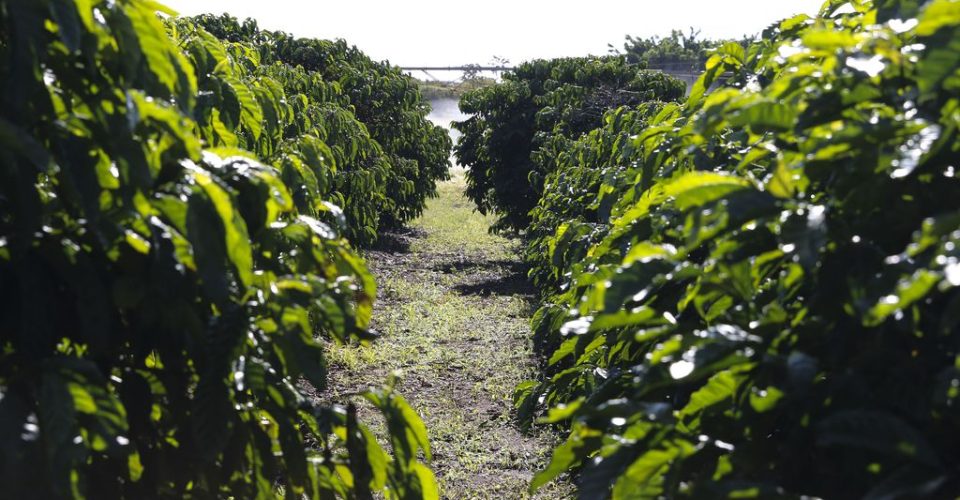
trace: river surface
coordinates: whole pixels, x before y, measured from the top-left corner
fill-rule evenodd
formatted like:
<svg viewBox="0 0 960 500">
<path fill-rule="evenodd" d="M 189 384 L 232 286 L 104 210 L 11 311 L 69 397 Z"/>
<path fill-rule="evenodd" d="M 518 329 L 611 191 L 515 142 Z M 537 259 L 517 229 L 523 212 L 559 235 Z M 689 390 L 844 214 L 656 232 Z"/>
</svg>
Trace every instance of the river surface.
<svg viewBox="0 0 960 500">
<path fill-rule="evenodd" d="M 430 121 L 447 129 L 455 143 L 461 133 L 451 129 L 450 125 L 452 121 L 463 121 L 470 116 L 460 112 L 458 105 L 458 99 L 454 98 L 438 98 L 430 101 L 432 109 L 431 113 L 427 117 Z"/>
</svg>

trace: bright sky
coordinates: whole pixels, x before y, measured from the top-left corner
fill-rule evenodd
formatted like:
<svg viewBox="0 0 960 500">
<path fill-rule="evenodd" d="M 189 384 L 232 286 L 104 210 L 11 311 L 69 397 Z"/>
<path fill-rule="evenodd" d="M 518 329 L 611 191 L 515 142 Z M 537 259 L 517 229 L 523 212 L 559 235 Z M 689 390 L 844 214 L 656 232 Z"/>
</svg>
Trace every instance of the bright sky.
<svg viewBox="0 0 960 500">
<path fill-rule="evenodd" d="M 824 0 L 485 0 L 466 2 L 438 0 L 159 0 L 184 15 L 227 12 L 241 19 L 253 17 L 262 28 L 286 31 L 297 36 L 319 38 L 344 38 L 377 60 L 388 60 L 397 65 L 438 65 L 487 64 L 493 56 L 505 57 L 513 63 L 531 59 L 606 53 L 608 42 L 620 48 L 626 34 L 645 36 L 669 34 L 672 28 L 687 29 L 692 26 L 711 38 L 737 38 L 745 34 L 757 34 L 774 21 L 800 13 L 814 14 Z"/>
</svg>

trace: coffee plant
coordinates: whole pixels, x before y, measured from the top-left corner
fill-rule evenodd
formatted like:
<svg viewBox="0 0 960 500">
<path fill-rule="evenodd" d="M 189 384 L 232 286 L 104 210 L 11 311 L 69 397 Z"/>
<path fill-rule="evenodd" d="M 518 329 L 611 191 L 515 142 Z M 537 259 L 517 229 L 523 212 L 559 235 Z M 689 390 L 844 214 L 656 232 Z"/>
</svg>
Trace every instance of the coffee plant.
<svg viewBox="0 0 960 500">
<path fill-rule="evenodd" d="M 531 224 L 529 212 L 537 205 L 546 175 L 553 170 L 552 160 L 556 150 L 565 148 L 567 143 L 602 124 L 603 113 L 612 108 L 634 105 L 651 100 L 673 100 L 682 97 L 685 87 L 683 83 L 662 73 L 644 71 L 642 65 L 629 64 L 620 55 L 595 58 L 566 58 L 528 62 L 505 74 L 502 83 L 466 92 L 460 102 L 461 111 L 473 116 L 453 126 L 462 133 L 455 150 L 459 163 L 467 168 L 467 196 L 475 202 L 480 212 L 495 214 L 498 219 L 492 230 L 523 231 Z"/>
<path fill-rule="evenodd" d="M 837 0 L 826 2 L 818 17 L 801 15 L 773 25 L 749 48 L 731 42 L 715 49 L 685 103 L 655 103 L 608 112 L 601 127 L 577 139 L 556 155 L 533 216 L 529 256 L 534 276 L 547 291 L 534 320 L 536 340 L 546 356 L 543 377 L 517 388 L 521 416 L 568 429 L 568 439 L 554 450 L 552 462 L 533 482 L 534 489 L 566 471 L 574 474 L 582 498 L 953 498 L 960 489 L 960 188 L 956 163 L 960 155 L 960 4 L 954 0 Z M 500 112 L 494 105 L 473 123 Z"/>
<path fill-rule="evenodd" d="M 420 461 L 431 457 L 423 423 L 391 385 L 361 394 L 384 416 L 392 453 L 387 453 L 357 417 L 356 407 L 319 406 L 308 393 L 324 387 L 326 372 L 319 335 L 338 341 L 373 339 L 367 328 L 376 287 L 362 260 L 340 234 L 369 234 L 348 227 L 347 217 L 366 225 L 389 195 L 379 189 L 394 172 L 381 148 L 348 110 L 338 84 L 301 69 L 264 62 L 258 47 L 241 42 L 223 42 L 151 0 L 0 0 L 0 335 L 0 498 L 355 498 L 437 498 L 432 472 Z"/>
<path fill-rule="evenodd" d="M 279 63 L 264 65 L 255 47 L 240 43 L 222 42 L 183 18 L 175 22 L 177 40 L 197 70 L 200 97 L 194 116 L 209 144 L 221 147 L 246 149 L 266 161 L 281 166 L 300 212 L 317 217 L 325 212 L 311 205 L 324 198 L 344 208 L 345 234 L 355 244 L 369 244 L 376 240 L 381 213 L 388 203 L 385 180 L 390 174 L 391 167 L 385 160 L 379 146 L 347 108 L 348 101 L 337 93 L 336 86 L 322 80 L 321 76 Z"/>
<path fill-rule="evenodd" d="M 736 41 L 745 47 L 754 41 L 752 37 L 745 37 L 740 40 L 717 40 L 705 38 L 700 35 L 700 31 L 690 28 L 686 34 L 683 30 L 673 29 L 669 36 L 662 36 L 638 37 L 627 35 L 621 49 L 616 49 L 613 45 L 609 45 L 611 53 L 623 54 L 627 61 L 633 63 L 642 63 L 657 67 L 670 68 L 680 71 L 697 71 L 702 68 L 709 56 L 711 51 L 729 41 Z"/>
<path fill-rule="evenodd" d="M 565 278 L 561 272 L 586 257 L 586 251 L 604 235 L 611 208 L 610 203 L 618 198 L 629 185 L 629 169 L 617 167 L 631 163 L 636 152 L 633 148 L 631 138 L 646 130 L 648 119 L 661 110 L 666 103 L 658 101 L 649 101 L 635 108 L 622 107 L 609 112 L 604 120 L 604 125 L 575 141 L 565 141 L 552 151 L 552 155 L 540 154 L 544 158 L 550 158 L 554 168 L 546 180 L 546 185 L 537 206 L 530 212 L 532 221 L 526 232 L 525 262 L 530 266 L 530 278 L 540 291 L 548 295 L 563 284 Z M 602 207 L 598 202 L 598 195 L 602 185 L 604 192 Z M 564 228 L 562 235 L 556 233 L 562 224 Z M 559 245 L 562 251 L 551 251 Z M 570 244 L 576 239 L 579 244 Z"/>
<path fill-rule="evenodd" d="M 243 23 L 228 15 L 217 16 L 206 15 L 195 18 L 196 22 L 221 39 L 246 42 L 262 53 L 265 62 L 279 62 L 289 66 L 301 67 L 308 73 L 332 84 L 338 94 L 336 101 L 342 107 L 347 107 L 357 120 L 365 126 L 370 136 L 380 147 L 377 158 L 390 165 L 382 177 L 385 187 L 380 216 L 385 227 L 396 227 L 421 215 L 428 198 L 436 195 L 436 181 L 446 179 L 448 175 L 451 144 L 446 130 L 431 123 L 426 117 L 430 109 L 420 94 L 415 80 L 389 64 L 373 61 L 361 51 L 342 40 L 334 41 L 298 38 L 286 33 L 259 30 L 255 22 L 249 19 Z"/>
</svg>

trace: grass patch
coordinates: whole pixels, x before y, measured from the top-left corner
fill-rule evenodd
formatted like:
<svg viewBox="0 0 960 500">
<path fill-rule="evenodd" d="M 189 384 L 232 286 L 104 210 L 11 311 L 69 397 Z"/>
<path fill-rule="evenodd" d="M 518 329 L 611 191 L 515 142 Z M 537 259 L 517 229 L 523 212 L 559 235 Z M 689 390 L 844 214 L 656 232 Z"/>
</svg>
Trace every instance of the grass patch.
<svg viewBox="0 0 960 500">
<path fill-rule="evenodd" d="M 485 216 L 475 211 L 474 204 L 463 196 L 466 183 L 463 168 L 453 168 L 451 172 L 451 180 L 438 185 L 438 197 L 429 201 L 427 210 L 413 226 L 426 232 L 426 237 L 417 239 L 412 242 L 411 250 L 416 254 L 437 253 L 460 253 L 480 261 L 511 259 L 517 259 L 517 249 L 515 243 L 499 236 L 491 234 L 487 231 L 496 218 L 489 216 Z"/>
<path fill-rule="evenodd" d="M 532 295 L 522 272 L 514 242 L 487 232 L 491 218 L 477 214 L 462 194 L 464 183 L 462 170 L 453 172 L 453 179 L 439 186 L 439 197 L 431 201 L 423 217 L 414 224 L 408 251 L 373 251 L 367 256 L 380 288 L 373 324 L 383 337 L 368 347 L 330 346 L 331 387 L 329 396 L 335 401 L 369 385 L 379 385 L 396 369 L 403 373 L 399 391 L 421 415 L 428 427 L 434 452 L 434 467 L 444 498 L 528 498 L 527 487 L 532 476 L 546 464 L 554 435 L 525 435 L 516 428 L 512 415 L 512 393 L 516 384 L 533 375 L 529 322 Z M 572 495 L 568 484 L 556 484 L 538 493 L 538 498 L 562 498 Z"/>
</svg>

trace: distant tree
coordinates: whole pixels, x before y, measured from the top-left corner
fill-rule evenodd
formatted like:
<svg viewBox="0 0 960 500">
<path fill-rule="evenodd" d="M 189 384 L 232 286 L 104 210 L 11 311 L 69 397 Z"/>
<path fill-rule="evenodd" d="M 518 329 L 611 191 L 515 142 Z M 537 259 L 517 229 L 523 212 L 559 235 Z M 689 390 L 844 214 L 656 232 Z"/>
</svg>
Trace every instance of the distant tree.
<svg viewBox="0 0 960 500">
<path fill-rule="evenodd" d="M 240 20 L 226 13 L 217 16 L 213 14 L 203 14 L 195 17 L 196 21 L 203 26 L 206 30 L 219 39 L 235 43 L 243 42 L 256 44 L 264 42 L 267 38 L 264 33 L 260 30 L 256 20 L 248 18 L 241 22 Z"/>
<path fill-rule="evenodd" d="M 693 66 L 703 65 L 709 55 L 709 51 L 730 40 L 714 40 L 702 38 L 699 31 L 691 27 L 686 35 L 682 30 L 674 29 L 667 37 L 653 36 L 645 38 L 627 35 L 622 51 L 609 44 L 611 53 L 624 55 L 629 63 L 645 63 L 649 65 L 661 65 L 667 63 L 687 63 Z M 746 47 L 754 37 L 745 37 L 737 41 Z"/>
<path fill-rule="evenodd" d="M 481 69 L 481 65 L 477 64 L 466 64 L 464 68 L 463 74 L 461 78 L 464 82 L 476 79 L 480 77 Z"/>
<path fill-rule="evenodd" d="M 481 213 L 495 215 L 498 219 L 492 231 L 521 232 L 531 223 L 529 213 L 538 203 L 544 180 L 554 167 L 555 152 L 563 150 L 565 144 L 602 125 L 604 112 L 624 106 L 632 108 L 649 101 L 673 101 L 684 96 L 685 84 L 664 73 L 644 70 L 641 65 L 630 64 L 621 56 L 591 57 L 528 61 L 505 73 L 501 82 L 465 93 L 460 99 L 460 109 L 471 117 L 452 126 L 462 134 L 455 149 L 459 164 L 468 168 L 466 193 Z"/>
</svg>

